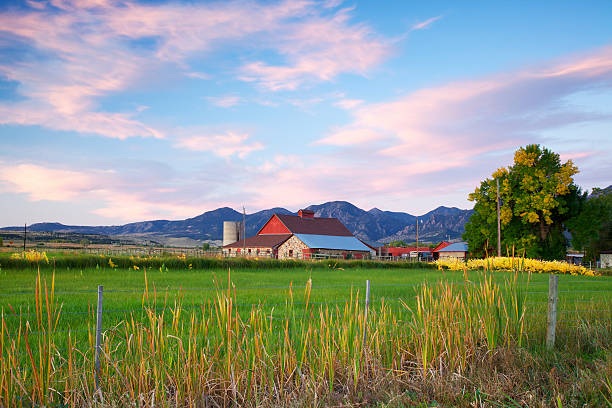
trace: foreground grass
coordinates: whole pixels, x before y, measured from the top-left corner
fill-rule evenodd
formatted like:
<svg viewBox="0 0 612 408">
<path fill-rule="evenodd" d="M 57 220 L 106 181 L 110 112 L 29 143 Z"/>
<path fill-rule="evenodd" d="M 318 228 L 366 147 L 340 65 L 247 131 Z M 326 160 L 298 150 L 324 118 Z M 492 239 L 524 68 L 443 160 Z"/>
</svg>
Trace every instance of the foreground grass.
<svg viewBox="0 0 612 408">
<path fill-rule="evenodd" d="M 2 313 L 19 315 L 1 318 L 0 401 L 1 406 L 65 405 L 212 406 L 236 405 L 293 406 L 352 405 L 357 406 L 419 406 L 423 403 L 447 406 L 494 406 L 492 400 L 513 406 L 512 399 L 525 406 L 604 406 L 612 396 L 607 384 L 612 377 L 611 278 L 560 277 L 561 313 L 556 350 L 548 351 L 542 348 L 547 277 L 505 273 L 457 272 L 411 269 L 324 268 L 264 270 L 258 269 L 224 270 L 159 270 L 95 268 L 54 270 L 48 267 L 42 269 L 2 270 L 0 278 Z M 93 364 L 93 306 L 98 283 L 105 286 L 105 328 L 99 390 L 95 387 Z M 366 321 L 363 300 L 364 280 L 371 280 L 371 307 Z"/>
</svg>

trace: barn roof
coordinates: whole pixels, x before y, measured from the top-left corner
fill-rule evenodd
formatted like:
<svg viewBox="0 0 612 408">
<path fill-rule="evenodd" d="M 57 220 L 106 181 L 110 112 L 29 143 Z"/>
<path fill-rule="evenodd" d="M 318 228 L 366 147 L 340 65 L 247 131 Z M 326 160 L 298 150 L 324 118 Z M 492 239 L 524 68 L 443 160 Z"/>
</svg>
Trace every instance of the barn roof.
<svg viewBox="0 0 612 408">
<path fill-rule="evenodd" d="M 467 252 L 467 244 L 465 243 L 453 243 L 439 250 L 439 252 Z"/>
<path fill-rule="evenodd" d="M 233 243 L 222 247 L 224 248 L 238 248 L 249 247 L 253 248 L 256 247 L 273 248 L 277 247 L 291 237 L 291 234 L 268 234 L 266 235 L 257 235 L 250 237 L 246 238 L 246 240 L 240 240 Z"/>
<path fill-rule="evenodd" d="M 351 237 L 354 235 L 336 218 L 303 218 L 299 216 L 280 214 L 275 214 L 276 217 L 288 228 L 291 233 L 298 234 L 324 235 L 331 236 L 344 236 Z"/>
<path fill-rule="evenodd" d="M 369 252 L 370 248 L 364 244 L 358 239 L 352 236 L 335 236 L 327 235 L 305 234 L 294 234 L 298 238 L 311 249 L 329 249 L 355 251 L 365 251 Z"/>
<path fill-rule="evenodd" d="M 432 251 L 433 252 L 437 252 L 446 247 L 452 244 L 449 242 L 442 242 L 436 246 Z"/>
</svg>

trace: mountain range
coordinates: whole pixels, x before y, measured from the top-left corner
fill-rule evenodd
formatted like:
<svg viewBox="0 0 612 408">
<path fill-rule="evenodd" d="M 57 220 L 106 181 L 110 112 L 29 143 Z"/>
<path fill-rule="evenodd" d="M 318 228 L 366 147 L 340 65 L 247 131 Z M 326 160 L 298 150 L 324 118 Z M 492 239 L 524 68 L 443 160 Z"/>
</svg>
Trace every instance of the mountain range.
<svg viewBox="0 0 612 408">
<path fill-rule="evenodd" d="M 217 244 L 222 240 L 223 228 L 223 221 L 242 221 L 243 215 L 239 212 L 227 207 L 222 207 L 188 219 L 175 221 L 159 220 L 138 222 L 115 226 L 72 226 L 59 223 L 38 223 L 28 226 L 29 231 L 84 234 L 99 234 L 114 237 L 130 237 L 152 242 L 171 243 L 183 239 L 195 246 L 202 242 L 212 242 Z M 415 241 L 417 217 L 408 213 L 385 211 L 375 208 L 368 211 L 359 208 L 349 202 L 341 201 L 335 201 L 317 205 L 312 205 L 306 208 L 314 211 L 316 217 L 336 217 L 343 223 L 358 237 L 367 241 L 384 243 L 396 240 Z M 460 239 L 466 223 L 473 211 L 441 206 L 419 217 L 419 240 L 426 242 L 435 242 L 448 239 Z M 254 235 L 273 214 L 296 214 L 284 208 L 273 208 L 246 215 L 246 236 Z M 24 227 L 5 227 L 0 230 L 22 230 Z"/>
</svg>

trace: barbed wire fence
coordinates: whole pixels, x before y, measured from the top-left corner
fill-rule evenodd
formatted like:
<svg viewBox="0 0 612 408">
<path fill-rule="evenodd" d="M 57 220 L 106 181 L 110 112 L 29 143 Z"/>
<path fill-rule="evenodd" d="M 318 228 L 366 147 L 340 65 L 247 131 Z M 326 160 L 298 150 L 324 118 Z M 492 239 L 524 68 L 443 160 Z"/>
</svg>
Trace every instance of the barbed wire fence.
<svg viewBox="0 0 612 408">
<path fill-rule="evenodd" d="M 97 290 L 57 290 L 53 292 L 54 297 L 73 296 L 89 296 L 87 310 L 61 310 L 61 316 L 106 316 L 110 314 L 143 313 L 150 310 L 156 313 L 174 309 L 178 306 L 158 305 L 156 301 L 153 305 L 143 305 L 137 308 L 104 308 L 104 294 L 120 294 L 124 295 L 137 294 L 144 296 L 158 297 L 163 294 L 174 293 L 178 294 L 233 291 L 235 297 L 237 292 L 248 292 L 265 300 L 254 303 L 237 303 L 232 306 L 241 309 L 260 308 L 264 309 L 290 305 L 301 307 L 307 305 L 337 305 L 355 302 L 365 305 L 383 302 L 408 303 L 417 300 L 417 291 L 425 283 L 389 283 L 371 284 L 369 279 L 363 285 L 347 284 L 317 285 L 282 285 L 246 286 L 226 288 L 218 286 L 196 287 L 177 287 L 122 289 L 104 289 L 101 284 Z M 612 312 L 612 280 L 595 281 L 591 280 L 573 280 L 559 290 L 558 285 L 558 275 L 551 274 L 548 281 L 519 282 L 523 285 L 528 285 L 525 316 L 541 316 L 546 315 L 548 320 L 553 319 L 555 328 L 557 323 L 568 322 L 572 315 L 583 313 L 592 313 L 594 309 L 567 309 L 567 304 L 604 304 L 608 307 L 597 311 L 604 313 Z M 351 289 L 351 297 L 305 301 L 286 300 L 282 302 L 266 302 L 265 291 L 273 291 L 304 290 L 308 287 L 314 292 L 321 289 Z M 7 318 L 26 319 L 40 312 L 30 310 L 22 311 L 20 306 L 18 311 L 3 299 L 13 298 L 24 299 L 33 299 L 37 294 L 24 288 L 16 288 L 14 292 L 0 293 L 0 305 L 2 309 L 2 317 Z M 200 309 L 209 306 L 205 302 L 191 305 L 181 304 L 179 309 L 186 310 Z M 392 296 L 387 289 L 395 289 L 405 293 L 408 288 L 414 289 L 410 296 Z M 580 284 L 600 284 L 601 289 L 581 289 Z M 443 281 L 447 284 L 461 286 L 466 283 L 462 281 Z M 89 331 L 90 329 L 70 328 L 56 332 L 81 331 Z M 282 320 L 288 317 L 271 314 L 269 318 Z M 564 308 L 558 309 L 559 299 L 564 300 Z M 96 331 L 109 329 L 96 324 Z M 357 290 L 367 295 L 358 299 Z M 579 296 L 579 298 L 566 299 L 568 294 Z M 207 297 L 208 302 L 213 298 Z"/>
</svg>

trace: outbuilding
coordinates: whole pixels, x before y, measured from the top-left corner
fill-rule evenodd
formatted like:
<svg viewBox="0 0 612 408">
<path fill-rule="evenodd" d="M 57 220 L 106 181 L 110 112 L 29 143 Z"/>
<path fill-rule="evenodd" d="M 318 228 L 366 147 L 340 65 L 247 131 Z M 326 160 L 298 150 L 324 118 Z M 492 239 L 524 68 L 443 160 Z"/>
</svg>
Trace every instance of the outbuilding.
<svg viewBox="0 0 612 408">
<path fill-rule="evenodd" d="M 467 249 L 467 244 L 463 242 L 453 243 L 449 245 L 443 247 L 437 250 L 438 255 L 438 259 L 451 258 L 462 259 L 466 259 Z"/>
</svg>

